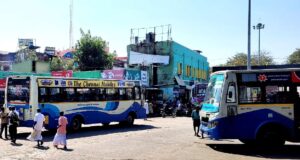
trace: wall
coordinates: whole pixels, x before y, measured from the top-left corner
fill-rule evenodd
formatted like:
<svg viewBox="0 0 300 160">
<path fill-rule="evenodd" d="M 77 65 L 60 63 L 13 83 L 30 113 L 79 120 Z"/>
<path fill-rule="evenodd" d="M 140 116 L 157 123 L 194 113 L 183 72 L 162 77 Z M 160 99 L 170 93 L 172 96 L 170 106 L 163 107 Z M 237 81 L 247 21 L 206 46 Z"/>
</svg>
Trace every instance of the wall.
<svg viewBox="0 0 300 160">
<path fill-rule="evenodd" d="M 30 60 L 26 60 L 28 61 L 24 61 L 20 63 L 17 63 L 13 64 L 12 68 L 12 72 L 32 72 L 32 61 Z M 38 62 L 40 61 L 36 62 L 36 73 L 46 73 L 50 72 L 50 63 L 48 62 Z"/>
</svg>

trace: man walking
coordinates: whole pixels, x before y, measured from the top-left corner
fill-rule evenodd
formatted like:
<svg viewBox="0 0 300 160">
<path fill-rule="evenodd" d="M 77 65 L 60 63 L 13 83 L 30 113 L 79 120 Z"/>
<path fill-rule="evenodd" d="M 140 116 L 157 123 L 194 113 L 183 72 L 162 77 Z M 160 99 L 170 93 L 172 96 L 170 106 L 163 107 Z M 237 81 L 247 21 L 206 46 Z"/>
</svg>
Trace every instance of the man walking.
<svg viewBox="0 0 300 160">
<path fill-rule="evenodd" d="M 38 147 L 43 145 L 43 141 L 42 132 L 43 127 L 45 118 L 43 114 L 42 114 L 40 109 L 37 109 L 37 113 L 35 115 L 34 120 L 34 124 L 32 133 L 29 135 L 27 139 L 31 140 L 32 141 L 37 141 L 37 145 Z"/>
<path fill-rule="evenodd" d="M 200 108 L 197 106 L 195 106 L 195 108 L 192 112 L 191 116 L 193 120 L 193 124 L 195 135 L 195 136 L 200 137 L 199 135 L 200 125 L 200 116 L 199 112 Z M 203 139 L 203 136 L 202 137 Z"/>
<path fill-rule="evenodd" d="M 8 117 L 8 113 L 6 113 L 4 108 L 2 106 L 0 115 L 1 121 L 1 125 L 0 138 L 2 139 L 3 130 L 5 133 L 5 139 L 8 139 L 7 134 Z"/>
<path fill-rule="evenodd" d="M 9 118 L 9 130 L 11 141 L 12 143 L 16 144 L 17 132 L 17 127 L 19 123 L 19 118 L 15 110 L 15 107 L 11 107 L 11 110 L 8 116 Z"/>
</svg>

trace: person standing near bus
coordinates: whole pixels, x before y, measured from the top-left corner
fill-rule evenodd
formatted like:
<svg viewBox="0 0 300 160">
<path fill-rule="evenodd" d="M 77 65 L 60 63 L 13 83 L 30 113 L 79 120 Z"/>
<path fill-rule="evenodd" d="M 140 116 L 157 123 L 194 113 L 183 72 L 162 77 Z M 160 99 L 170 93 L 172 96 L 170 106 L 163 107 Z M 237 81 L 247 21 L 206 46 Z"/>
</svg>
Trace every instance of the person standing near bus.
<svg viewBox="0 0 300 160">
<path fill-rule="evenodd" d="M 58 120 L 58 123 L 57 132 L 54 138 L 53 143 L 54 147 L 57 148 L 58 148 L 58 145 L 63 145 L 65 150 L 67 149 L 67 145 L 66 136 L 67 131 L 66 129 L 68 122 L 67 118 L 64 116 L 64 112 L 60 112 L 60 116 Z"/>
<path fill-rule="evenodd" d="M 0 137 L 2 140 L 2 134 L 4 130 L 5 133 L 5 139 L 8 139 L 7 134 L 8 117 L 8 113 L 6 113 L 4 108 L 2 107 L 1 106 L 1 111 L 0 115 L 1 121 L 1 128 Z"/>
<path fill-rule="evenodd" d="M 200 125 L 200 116 L 199 112 L 200 108 L 199 106 L 195 106 L 195 108 L 192 112 L 191 116 L 193 121 L 193 125 L 195 136 L 200 137 L 199 135 Z M 202 137 L 203 139 L 203 136 Z"/>
<path fill-rule="evenodd" d="M 149 109 L 148 100 L 146 100 L 143 106 L 145 108 L 146 112 L 146 117 L 145 119 L 146 121 L 149 114 Z"/>
<path fill-rule="evenodd" d="M 16 144 L 17 132 L 17 127 L 19 123 L 19 119 L 18 115 L 15 110 L 15 107 L 11 107 L 10 106 L 11 110 L 8 116 L 9 118 L 9 128 L 10 138 L 12 143 Z"/>
<path fill-rule="evenodd" d="M 33 131 L 32 132 L 27 139 L 31 140 L 32 141 L 37 141 L 37 145 L 38 147 L 43 145 L 43 142 L 42 131 L 45 119 L 44 115 L 42 114 L 40 109 L 37 109 L 37 113 L 35 114 L 34 121 Z"/>
</svg>

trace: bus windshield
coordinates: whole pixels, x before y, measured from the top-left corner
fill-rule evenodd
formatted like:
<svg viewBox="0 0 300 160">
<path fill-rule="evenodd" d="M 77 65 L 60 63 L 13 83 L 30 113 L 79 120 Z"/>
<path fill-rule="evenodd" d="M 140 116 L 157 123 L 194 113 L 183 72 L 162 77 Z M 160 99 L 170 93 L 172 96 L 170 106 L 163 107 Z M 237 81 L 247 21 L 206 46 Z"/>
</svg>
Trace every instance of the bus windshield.
<svg viewBox="0 0 300 160">
<path fill-rule="evenodd" d="M 28 103 L 29 101 L 29 79 L 15 79 L 9 78 L 8 82 L 7 93 L 7 101 L 11 103 L 12 102 L 17 102 Z"/>
<path fill-rule="evenodd" d="M 208 84 L 206 94 L 204 99 L 204 103 L 207 104 L 211 104 L 215 106 L 219 106 L 220 100 L 221 102 L 222 87 L 224 79 L 224 75 L 222 74 L 215 74 L 210 77 L 210 80 Z"/>
</svg>

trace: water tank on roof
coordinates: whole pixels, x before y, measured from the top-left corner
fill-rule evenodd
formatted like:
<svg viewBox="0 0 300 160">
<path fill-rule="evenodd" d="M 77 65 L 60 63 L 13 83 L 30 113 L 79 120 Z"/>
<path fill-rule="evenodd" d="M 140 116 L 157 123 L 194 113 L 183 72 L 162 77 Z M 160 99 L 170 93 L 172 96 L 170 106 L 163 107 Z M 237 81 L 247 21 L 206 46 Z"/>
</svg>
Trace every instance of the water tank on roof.
<svg viewBox="0 0 300 160">
<path fill-rule="evenodd" d="M 137 36 L 133 37 L 135 38 L 135 44 L 138 44 L 139 37 Z"/>
<path fill-rule="evenodd" d="M 146 34 L 146 42 L 149 43 L 154 43 L 155 41 L 155 34 L 151 32 L 150 32 Z"/>
</svg>

